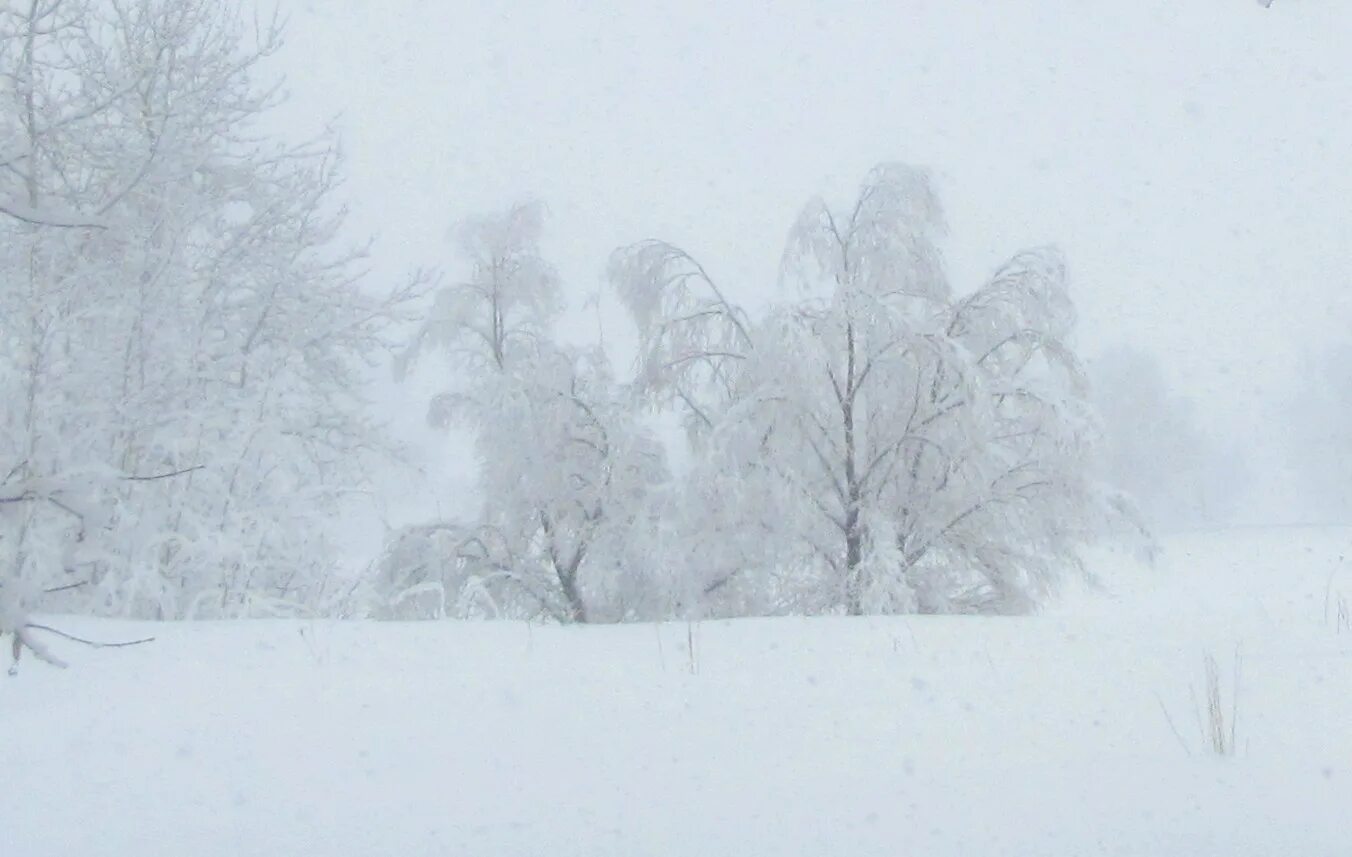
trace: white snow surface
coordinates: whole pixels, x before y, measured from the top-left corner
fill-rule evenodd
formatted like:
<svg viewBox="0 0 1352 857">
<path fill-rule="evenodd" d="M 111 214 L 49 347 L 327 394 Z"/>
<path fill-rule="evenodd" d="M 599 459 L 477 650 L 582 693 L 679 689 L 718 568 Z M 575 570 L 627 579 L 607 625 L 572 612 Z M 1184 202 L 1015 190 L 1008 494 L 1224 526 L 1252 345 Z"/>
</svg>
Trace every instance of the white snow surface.
<svg viewBox="0 0 1352 857">
<path fill-rule="evenodd" d="M 153 632 L 154 644 L 91 651 L 58 639 L 53 647 L 73 665 L 63 672 L 26 659 L 18 676 L 0 682 L 0 838 L 6 854 L 44 855 L 626 855 L 1225 855 L 1348 855 L 1352 849 L 1352 632 L 1337 607 L 1352 602 L 1351 529 L 1224 531 L 1171 539 L 1153 571 L 1104 551 L 1092 558 L 1104 588 L 1071 594 L 1040 616 L 1023 618 L 927 617 L 756 620 L 611 627 L 541 627 L 509 622 L 395 624 L 273 621 L 152 625 L 45 616 L 46 623 L 105 641 Z M 1208 751 L 1198 723 L 1206 651 L 1220 663 L 1227 705 L 1236 651 L 1240 659 L 1236 755 L 1222 759 Z"/>
</svg>

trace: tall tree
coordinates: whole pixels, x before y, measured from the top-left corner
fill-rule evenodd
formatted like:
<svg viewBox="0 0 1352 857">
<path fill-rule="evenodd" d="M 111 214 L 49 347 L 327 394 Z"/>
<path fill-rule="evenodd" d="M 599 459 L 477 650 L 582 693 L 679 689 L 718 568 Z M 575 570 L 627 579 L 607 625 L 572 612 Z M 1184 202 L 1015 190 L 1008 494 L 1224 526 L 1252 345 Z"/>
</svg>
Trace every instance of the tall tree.
<svg viewBox="0 0 1352 857">
<path fill-rule="evenodd" d="M 142 485 L 121 478 L 103 479 L 94 492 L 108 512 L 98 532 L 86 532 L 84 556 L 71 556 L 72 522 L 49 503 L 24 503 L 1 541 L 10 588 L 31 591 L 69 582 L 75 569 L 88 585 L 65 592 L 54 606 L 140 616 L 237 615 L 277 609 L 316 609 L 338 596 L 329 521 L 345 493 L 362 483 L 364 462 L 385 444 L 362 406 L 361 377 L 418 284 L 373 299 L 359 285 L 360 253 L 335 247 L 343 211 L 332 199 L 337 180 L 334 146 L 324 139 L 298 146 L 269 140 L 253 124 L 277 106 L 276 89 L 255 83 L 256 65 L 282 46 L 277 26 L 246 30 L 233 7 L 205 0 L 29 0 L 0 14 L 0 330 L 6 351 L 0 378 L 7 409 L 0 469 L 12 485 L 50 484 L 74 473 L 141 475 L 195 468 L 180 478 Z"/>
<path fill-rule="evenodd" d="M 654 240 L 616 252 L 611 278 L 642 332 L 641 380 L 653 401 L 683 410 L 698 453 L 713 466 L 695 466 L 695 496 L 722 495 L 717 516 L 702 514 L 708 503 L 696 503 L 685 543 L 715 546 L 700 589 L 709 597 L 736 599 L 739 609 L 818 612 L 1011 611 L 1029 608 L 1077 558 L 1075 548 L 1089 533 L 1100 498 L 1086 468 L 1093 423 L 1083 398 L 1082 371 L 1068 343 L 1075 322 L 1061 257 L 1050 249 L 1020 252 L 975 292 L 956 296 L 945 278 L 939 245 L 945 230 L 941 207 L 925 171 L 888 163 L 871 171 L 853 205 L 839 212 L 816 199 L 803 210 L 791 232 L 783 263 L 784 298 L 754 322 L 687 252 Z"/>
<path fill-rule="evenodd" d="M 463 613 L 481 609 L 484 601 L 499 615 L 544 615 L 565 623 L 625 619 L 659 610 L 651 584 L 656 580 L 638 546 L 655 523 L 652 502 L 665 471 L 661 450 L 641 424 L 600 349 L 567 349 L 552 342 L 552 324 L 563 303 L 557 274 L 540 253 L 544 209 L 533 203 L 515 206 L 500 216 L 469 221 L 459 230 L 460 250 L 468 266 L 468 277 L 441 290 L 407 357 L 411 360 L 431 346 L 453 356 L 456 368 L 452 389 L 433 400 L 429 416 L 436 425 L 463 424 L 473 433 L 480 469 L 482 512 L 477 521 L 421 527 L 398 534 L 382 570 L 387 597 L 396 602 L 411 588 L 433 586 Z M 454 560 L 434 555 L 450 549 Z"/>
</svg>

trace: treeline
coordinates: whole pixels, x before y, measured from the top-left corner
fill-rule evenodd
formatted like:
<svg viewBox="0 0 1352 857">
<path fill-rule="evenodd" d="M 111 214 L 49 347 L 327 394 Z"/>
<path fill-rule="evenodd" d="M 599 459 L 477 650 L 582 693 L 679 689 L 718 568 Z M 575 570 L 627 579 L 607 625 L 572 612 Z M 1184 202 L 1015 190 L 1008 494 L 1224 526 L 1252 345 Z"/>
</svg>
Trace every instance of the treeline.
<svg viewBox="0 0 1352 857">
<path fill-rule="evenodd" d="M 1078 562 L 1076 550 L 1129 507 L 1094 476 L 1095 423 L 1070 337 L 1075 321 L 1062 258 L 1049 247 L 1019 252 L 975 289 L 954 289 L 943 272 L 943 210 L 926 171 L 892 163 L 874 168 L 846 208 L 811 200 L 790 229 L 777 301 L 754 317 L 686 250 L 655 240 L 616 250 L 609 264 L 610 284 L 640 332 L 641 356 L 633 377 L 612 368 L 602 348 L 563 346 L 553 336 L 566 289 L 540 249 L 544 208 L 533 202 L 462 225 L 454 284 L 421 275 L 378 298 L 361 284 L 361 248 L 342 248 L 333 141 L 293 145 L 260 137 L 254 122 L 276 107 L 275 91 L 253 79 L 256 65 L 282 46 L 277 27 L 248 27 L 214 0 L 34 0 L 0 19 L 0 506 L 0 600 L 10 606 L 158 618 L 302 615 L 407 617 L 502 616 L 577 622 L 795 613 L 1018 612 L 1033 606 Z M 348 497 L 399 455 L 364 396 L 369 367 L 393 359 L 407 372 L 434 351 L 449 355 L 454 368 L 428 416 L 473 434 L 483 505 L 475 518 L 400 529 L 364 575 L 348 572 L 332 541 Z M 674 473 L 651 416 L 679 414 L 690 466 Z"/>
</svg>

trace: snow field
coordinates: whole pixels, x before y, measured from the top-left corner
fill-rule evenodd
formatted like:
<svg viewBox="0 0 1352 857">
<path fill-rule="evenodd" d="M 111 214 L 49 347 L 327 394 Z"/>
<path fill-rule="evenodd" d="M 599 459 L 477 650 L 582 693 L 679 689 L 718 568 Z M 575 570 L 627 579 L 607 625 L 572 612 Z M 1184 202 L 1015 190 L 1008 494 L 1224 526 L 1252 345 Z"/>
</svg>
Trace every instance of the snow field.
<svg viewBox="0 0 1352 857">
<path fill-rule="evenodd" d="M 7 850 L 30 855 L 684 855 L 689 854 L 1344 855 L 1352 841 L 1352 631 L 1324 615 L 1324 599 L 1352 598 L 1352 574 L 1341 563 L 1348 531 L 1272 530 L 1172 538 L 1153 572 L 1107 552 L 1094 558 L 1105 589 L 1075 593 L 1042 616 L 1016 619 L 949 617 L 753 620 L 611 627 L 534 627 L 519 623 L 392 624 L 276 621 L 151 625 L 53 617 L 52 624 L 105 640 L 154 632 L 154 645 L 92 652 L 60 644 L 74 665 L 64 672 L 29 662 L 0 689 L 0 765 L 10 786 L 0 814 Z M 1217 658 L 1227 715 L 1236 647 L 1241 657 L 1236 756 L 1220 758 L 1208 751 L 1203 726 L 1204 652 Z"/>
</svg>

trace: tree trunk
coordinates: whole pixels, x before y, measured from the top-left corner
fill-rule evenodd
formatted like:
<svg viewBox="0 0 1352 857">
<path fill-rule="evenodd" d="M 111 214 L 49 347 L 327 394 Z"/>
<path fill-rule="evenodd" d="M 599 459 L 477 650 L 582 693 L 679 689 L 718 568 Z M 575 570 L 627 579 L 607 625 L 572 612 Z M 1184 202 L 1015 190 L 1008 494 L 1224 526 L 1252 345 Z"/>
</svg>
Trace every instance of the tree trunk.
<svg viewBox="0 0 1352 857">
<path fill-rule="evenodd" d="M 541 526 L 548 541 L 547 552 L 559 583 L 562 594 L 566 603 L 569 620 L 578 623 L 587 623 L 589 619 L 586 605 L 577 586 L 577 580 L 579 569 L 587 550 L 586 541 L 578 545 L 569 561 L 562 562 L 559 550 L 554 541 L 555 530 L 548 514 L 542 511 L 539 515 Z"/>
<path fill-rule="evenodd" d="M 855 400 L 857 392 L 856 365 L 856 341 L 853 324 L 846 324 L 847 350 L 846 388 L 841 401 L 844 441 L 844 459 L 846 506 L 844 518 L 846 594 L 846 608 L 849 615 L 861 615 L 863 582 L 860 578 L 862 559 L 862 536 L 859 519 L 860 489 L 857 462 L 855 419 Z"/>
<path fill-rule="evenodd" d="M 846 573 L 847 577 L 846 590 L 846 607 L 848 615 L 857 616 L 863 614 L 862 596 L 863 582 L 861 578 L 862 550 L 862 537 L 859 531 L 857 509 L 846 516 Z"/>
<path fill-rule="evenodd" d="M 577 623 L 589 623 L 587 608 L 576 585 L 576 568 L 572 573 L 559 575 L 561 589 L 566 601 L 571 620 Z"/>
</svg>

